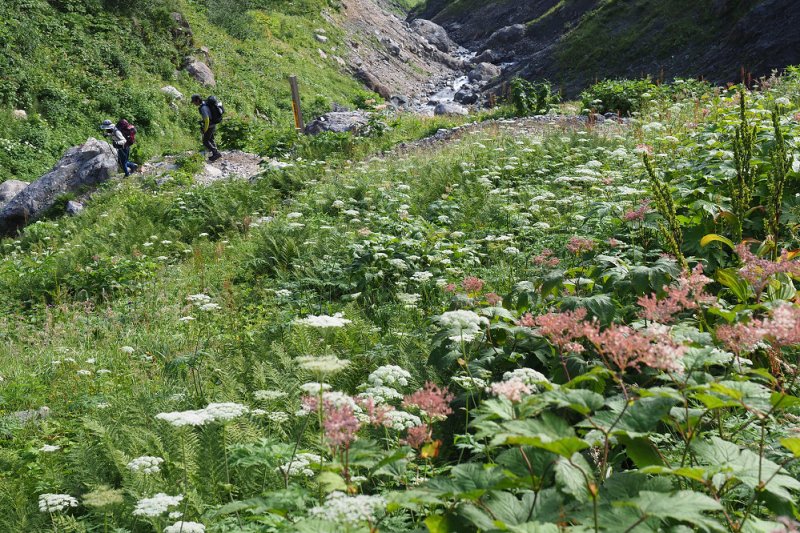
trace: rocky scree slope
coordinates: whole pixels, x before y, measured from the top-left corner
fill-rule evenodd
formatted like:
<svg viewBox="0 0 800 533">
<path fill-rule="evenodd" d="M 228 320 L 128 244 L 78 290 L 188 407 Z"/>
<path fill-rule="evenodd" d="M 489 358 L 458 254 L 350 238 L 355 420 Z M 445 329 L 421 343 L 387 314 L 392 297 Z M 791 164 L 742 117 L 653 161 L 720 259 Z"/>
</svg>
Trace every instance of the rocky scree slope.
<svg viewBox="0 0 800 533">
<path fill-rule="evenodd" d="M 410 17 L 429 19 L 445 27 L 456 42 L 478 52 L 481 58 L 498 64 L 505 63 L 504 80 L 519 75 L 529 79 L 547 78 L 556 83 L 571 97 L 596 79 L 649 75 L 655 78 L 702 77 L 717 84 L 741 80 L 741 68 L 755 76 L 767 75 L 773 70 L 800 62 L 800 3 L 791 0 L 698 0 L 532 0 L 525 2 L 502 0 L 486 2 L 475 0 L 430 0 Z"/>
</svg>

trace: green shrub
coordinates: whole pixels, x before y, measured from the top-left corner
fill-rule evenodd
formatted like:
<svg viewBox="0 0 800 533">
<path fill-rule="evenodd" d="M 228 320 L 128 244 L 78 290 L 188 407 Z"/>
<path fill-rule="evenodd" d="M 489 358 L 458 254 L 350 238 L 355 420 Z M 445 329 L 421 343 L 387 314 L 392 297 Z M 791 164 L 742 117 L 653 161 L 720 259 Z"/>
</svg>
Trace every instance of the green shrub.
<svg viewBox="0 0 800 533">
<path fill-rule="evenodd" d="M 546 114 L 552 107 L 558 103 L 560 99 L 558 94 L 554 94 L 550 82 L 546 80 L 531 82 L 519 77 L 515 77 L 511 82 L 511 101 L 518 116 L 526 116 L 540 114 Z"/>
<path fill-rule="evenodd" d="M 582 107 L 603 114 L 610 112 L 626 116 L 641 109 L 643 101 L 649 96 L 653 96 L 658 88 L 648 79 L 632 80 L 625 79 L 617 80 L 605 80 L 595 84 L 581 94 Z"/>
</svg>

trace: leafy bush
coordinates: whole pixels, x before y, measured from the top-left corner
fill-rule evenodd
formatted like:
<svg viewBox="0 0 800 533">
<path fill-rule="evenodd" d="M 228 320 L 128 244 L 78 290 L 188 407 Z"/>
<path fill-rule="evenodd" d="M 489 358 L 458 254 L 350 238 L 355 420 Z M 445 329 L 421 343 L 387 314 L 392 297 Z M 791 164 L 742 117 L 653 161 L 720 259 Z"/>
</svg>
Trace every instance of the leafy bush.
<svg viewBox="0 0 800 533">
<path fill-rule="evenodd" d="M 555 105 L 561 100 L 558 94 L 554 94 L 550 82 L 543 80 L 534 82 L 530 82 L 520 77 L 515 77 L 510 83 L 511 101 L 518 116 L 524 116 L 540 114 L 545 114 Z"/>
<path fill-rule="evenodd" d="M 628 116 L 632 113 L 640 110 L 645 100 L 653 97 L 657 87 L 648 78 L 639 80 L 606 80 L 595 84 L 580 94 L 583 109 L 593 110 L 598 113 L 603 114 L 610 112 Z"/>
</svg>

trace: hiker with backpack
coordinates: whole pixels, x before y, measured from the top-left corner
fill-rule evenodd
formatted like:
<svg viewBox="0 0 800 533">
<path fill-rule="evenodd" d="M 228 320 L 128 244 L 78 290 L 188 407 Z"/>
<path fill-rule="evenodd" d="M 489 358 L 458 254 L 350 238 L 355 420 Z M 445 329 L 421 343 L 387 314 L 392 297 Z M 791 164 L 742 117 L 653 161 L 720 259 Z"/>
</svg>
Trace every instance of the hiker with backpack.
<svg viewBox="0 0 800 533">
<path fill-rule="evenodd" d="M 106 119 L 100 126 L 106 136 L 110 137 L 112 144 L 116 149 L 120 166 L 127 177 L 138 168 L 138 165 L 129 161 L 131 147 L 135 142 L 136 128 L 125 119 L 121 119 L 116 125 L 110 120 Z"/>
<path fill-rule="evenodd" d="M 199 94 L 194 94 L 191 98 L 191 102 L 199 107 L 199 111 L 201 118 L 200 122 L 202 135 L 202 143 L 212 154 L 208 161 L 214 162 L 223 156 L 217 148 L 215 140 L 215 134 L 217 125 L 222 121 L 222 117 L 224 113 L 224 108 L 221 102 L 215 96 L 210 96 L 204 101 Z"/>
</svg>

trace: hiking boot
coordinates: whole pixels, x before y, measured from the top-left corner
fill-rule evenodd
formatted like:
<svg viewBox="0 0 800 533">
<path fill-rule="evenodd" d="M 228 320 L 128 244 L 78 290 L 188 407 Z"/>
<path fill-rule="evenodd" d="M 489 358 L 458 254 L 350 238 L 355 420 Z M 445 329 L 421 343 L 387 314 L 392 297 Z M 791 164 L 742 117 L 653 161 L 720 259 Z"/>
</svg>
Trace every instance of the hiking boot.
<svg viewBox="0 0 800 533">
<path fill-rule="evenodd" d="M 213 162 L 221 158 L 222 156 L 222 154 L 221 153 L 217 153 L 213 155 L 209 158 L 210 163 L 211 162 Z"/>
</svg>

